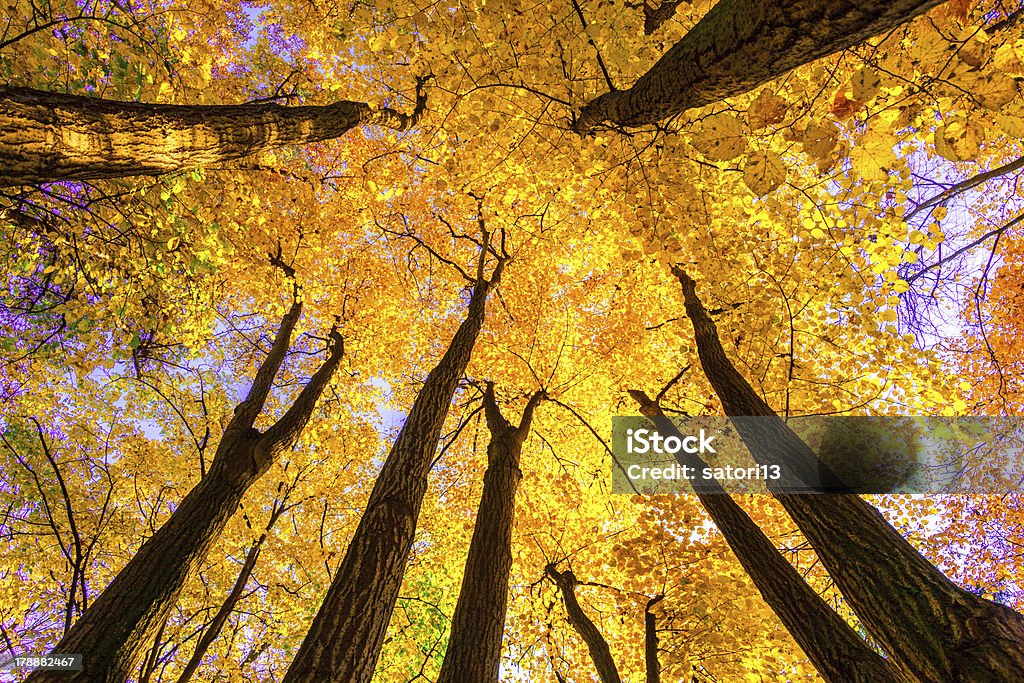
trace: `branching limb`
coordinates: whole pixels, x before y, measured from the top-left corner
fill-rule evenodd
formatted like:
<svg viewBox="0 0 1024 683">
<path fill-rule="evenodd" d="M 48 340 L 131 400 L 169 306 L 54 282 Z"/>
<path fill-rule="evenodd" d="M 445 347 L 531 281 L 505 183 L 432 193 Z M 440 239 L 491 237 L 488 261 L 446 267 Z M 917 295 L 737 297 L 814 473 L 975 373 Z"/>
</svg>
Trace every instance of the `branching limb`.
<svg viewBox="0 0 1024 683">
<path fill-rule="evenodd" d="M 312 377 L 286 412 L 262 437 L 257 447 L 257 452 L 270 456 L 265 465 L 272 461 L 273 455 L 291 447 L 298 438 L 311 416 L 316 403 L 325 388 L 330 381 L 344 353 L 344 340 L 336 326 L 331 329 L 329 336 L 328 358 Z"/>
<path fill-rule="evenodd" d="M 575 594 L 575 588 L 578 582 L 572 571 L 559 572 L 554 564 L 548 564 L 544 570 L 547 575 L 558 588 L 562 596 L 569 623 L 586 643 L 593 662 L 603 683 L 621 683 L 621 679 L 607 642 L 595 624 L 582 609 Z"/>
<path fill-rule="evenodd" d="M 955 197 L 983 184 L 988 181 L 1011 173 L 1024 167 L 1024 155 L 1015 160 L 997 168 L 973 176 L 951 187 L 916 204 L 914 208 L 904 216 L 904 220 L 908 221 L 921 212 L 944 203 Z"/>
<path fill-rule="evenodd" d="M 270 351 L 259 367 L 245 400 L 235 408 L 235 413 L 225 432 L 237 432 L 251 428 L 256 418 L 262 410 L 273 383 L 274 378 L 281 367 L 291 343 L 291 337 L 301 313 L 302 303 L 299 297 L 299 286 L 294 282 L 295 270 L 289 265 L 285 264 L 281 258 L 281 248 L 279 243 L 276 255 L 270 255 L 271 263 L 282 270 L 293 282 L 293 302 L 281 321 Z"/>
</svg>

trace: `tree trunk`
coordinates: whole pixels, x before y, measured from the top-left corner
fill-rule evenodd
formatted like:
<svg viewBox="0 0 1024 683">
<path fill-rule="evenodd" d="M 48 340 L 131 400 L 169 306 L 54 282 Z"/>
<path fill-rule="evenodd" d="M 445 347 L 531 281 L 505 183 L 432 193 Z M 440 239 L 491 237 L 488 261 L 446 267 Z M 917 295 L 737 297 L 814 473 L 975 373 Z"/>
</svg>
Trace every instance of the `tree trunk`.
<svg viewBox="0 0 1024 683">
<path fill-rule="evenodd" d="M 658 652 L 657 617 L 651 610 L 659 602 L 664 599 L 664 595 L 659 595 L 649 600 L 645 608 L 645 661 L 646 683 L 661 683 L 661 670 Z"/>
<path fill-rule="evenodd" d="M 486 298 L 491 287 L 497 283 L 504 261 L 500 261 L 490 282 L 482 277 L 483 263 L 488 250 L 486 234 L 468 312 L 439 364 L 429 373 L 376 480 L 367 505 L 340 566 L 311 627 L 284 678 L 284 683 L 368 683 L 371 679 L 398 595 L 415 532 L 430 467 L 455 389 L 464 372 L 485 317 Z"/>
<path fill-rule="evenodd" d="M 497 683 L 507 603 L 508 583 L 512 565 L 511 540 L 516 491 L 522 475 L 519 465 L 522 446 L 528 434 L 536 405 L 544 398 L 544 393 L 539 391 L 532 396 L 525 409 L 519 426 L 513 426 L 502 416 L 496 402 L 492 383 L 488 383 L 483 399 L 487 424 L 491 437 L 487 450 L 488 466 L 484 476 L 484 486 L 465 567 L 462 585 L 452 621 L 451 635 L 437 683 Z"/>
<path fill-rule="evenodd" d="M 169 615 L 186 581 L 198 570 L 246 491 L 297 438 L 342 356 L 342 343 L 336 331 L 331 332 L 333 343 L 328 359 L 315 374 L 283 417 L 263 435 L 251 426 L 261 409 L 289 345 L 291 333 L 302 309 L 296 301 L 286 315 L 278 331 L 271 352 L 260 366 L 246 400 L 239 405 L 221 440 L 211 469 L 183 500 L 171 516 L 139 550 L 55 647 L 53 653 L 76 653 L 84 655 L 84 670 L 68 677 L 67 672 L 35 672 L 26 679 L 27 683 L 95 683 L 123 683 L 135 670 L 151 640 Z"/>
<path fill-rule="evenodd" d="M 559 572 L 554 564 L 548 564 L 545 571 L 558 587 L 563 599 L 569 623 L 585 642 L 591 657 L 602 683 L 621 683 L 621 679 L 607 642 L 596 626 L 583 610 L 575 596 L 576 577 L 571 571 Z"/>
<path fill-rule="evenodd" d="M 577 133 L 591 132 L 605 121 L 619 126 L 636 126 L 652 124 L 690 109 L 744 93 L 799 66 L 850 47 L 895 27 L 939 4 L 942 0 L 748 0 L 719 0 L 703 18 L 653 66 L 628 89 L 605 93 L 582 107 L 575 125 Z"/>
<path fill-rule="evenodd" d="M 879 512 L 854 494 L 799 495 L 773 492 L 814 548 L 823 564 L 870 633 L 900 666 L 924 681 L 1001 681 L 1024 680 L 1024 617 L 1005 606 L 972 595 L 956 586 L 902 537 Z M 815 460 L 816 456 L 767 405 L 729 361 L 721 345 L 716 328 L 696 294 L 694 281 L 678 268 L 673 269 L 685 296 L 686 313 L 693 325 L 701 364 L 728 415 L 773 418 L 770 439 L 763 429 L 749 430 L 746 421 L 736 420 L 736 427 L 758 464 L 770 464 L 793 459 L 800 463 Z"/>
<path fill-rule="evenodd" d="M 210 167 L 282 146 L 336 139 L 357 125 L 378 125 L 400 130 L 413 126 L 426 102 L 418 88 L 416 109 L 408 116 L 391 109 L 375 109 L 362 102 L 341 101 L 329 105 L 285 107 L 274 103 L 208 106 L 135 103 L 105 100 L 16 87 L 0 87 L 0 187 L 66 180 L 88 180 L 141 175 L 157 175 L 189 168 Z"/>
<path fill-rule="evenodd" d="M 774 544 L 722 487 L 717 480 L 694 479 L 692 483 L 701 502 L 767 603 L 824 679 L 833 683 L 872 683 L 878 681 L 906 681 L 910 679 L 871 648 L 807 583 L 792 564 L 783 557 Z M 629 391 L 639 404 L 641 413 L 650 418 L 660 433 L 683 437 L 670 419 L 665 416 L 658 404 L 639 391 Z M 707 465 L 698 455 L 679 451 L 675 457 L 679 463 L 700 472 Z"/>
</svg>

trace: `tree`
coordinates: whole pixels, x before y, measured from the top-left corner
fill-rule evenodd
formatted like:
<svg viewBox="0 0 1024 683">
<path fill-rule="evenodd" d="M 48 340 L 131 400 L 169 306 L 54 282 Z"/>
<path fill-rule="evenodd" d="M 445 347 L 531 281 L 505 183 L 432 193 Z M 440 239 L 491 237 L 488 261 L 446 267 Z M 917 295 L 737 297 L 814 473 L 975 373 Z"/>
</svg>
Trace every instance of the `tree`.
<svg viewBox="0 0 1024 683">
<path fill-rule="evenodd" d="M 213 642 L 221 632 L 230 614 L 236 607 L 257 564 L 259 556 L 268 536 L 282 514 L 287 511 L 289 506 L 287 502 L 288 490 L 280 501 L 275 500 L 268 520 L 260 536 L 254 540 L 247 551 L 241 568 L 231 590 L 224 600 L 211 622 L 203 632 L 191 656 L 176 683 L 188 683 L 194 675 Z"/>
<path fill-rule="evenodd" d="M 0 647 L 11 656 L 49 651 L 210 470 L 213 449 L 264 356 L 263 327 L 289 309 L 265 260 L 279 242 L 303 277 L 302 318 L 259 420 L 275 421 L 323 359 L 321 335 L 341 312 L 346 380 L 329 385 L 299 444 L 256 482 L 183 586 L 136 671 L 140 683 L 168 683 L 187 673 L 196 644 L 210 644 L 193 678 L 283 679 L 313 619 L 343 621 L 356 611 L 321 603 L 329 589 L 377 612 L 356 657 L 379 646 L 373 677 L 390 683 L 439 678 L 480 500 L 489 432 L 466 383 L 420 411 L 441 438 L 418 438 L 408 412 L 467 312 L 480 245 L 462 238 L 483 212 L 508 230 L 516 272 L 494 291 L 463 376 L 490 378 L 507 398 L 549 390 L 551 410 L 537 410 L 522 450 L 501 653 L 511 682 L 595 676 L 586 644 L 564 622 L 564 600 L 543 569 L 575 572 L 580 606 L 599 628 L 621 676 L 639 677 L 655 649 L 662 680 L 820 680 L 816 665 L 846 655 L 888 679 L 861 639 L 879 630 L 853 611 L 805 537 L 771 496 L 737 498 L 751 534 L 727 537 L 696 496 L 622 495 L 609 490 L 611 416 L 637 412 L 628 390 L 663 386 L 666 375 L 700 360 L 668 266 L 678 264 L 699 281 L 729 360 L 779 416 L 961 414 L 1000 398 L 980 324 L 999 361 L 1013 356 L 1013 316 L 1013 273 L 985 300 L 1020 223 L 994 233 L 1019 215 L 1022 123 L 1020 9 L 999 0 L 953 0 L 864 40 L 839 35 L 899 18 L 843 4 L 842 21 L 806 29 L 818 41 L 773 54 L 761 34 L 717 60 L 731 71 L 678 69 L 699 96 L 730 95 L 637 127 L 592 120 L 584 137 L 573 126 L 595 97 L 625 93 L 677 44 L 688 45 L 732 15 L 769 25 L 777 3 L 665 3 L 444 1 L 416 8 L 395 0 L 341 4 L 268 0 L 246 10 L 210 0 L 12 2 L 0 24 L 0 85 L 150 108 L 248 103 L 278 115 L 343 99 L 410 113 L 415 77 L 432 74 L 429 106 L 407 131 L 368 125 L 338 139 L 268 148 L 246 157 L 156 175 L 33 182 L 0 188 L 0 428 L 12 448 L 0 445 Z M 966 592 L 1023 609 L 1020 502 L 998 489 L 994 498 L 886 497 L 871 501 L 897 531 Z M 258 532 L 244 522 L 270 518 L 280 482 L 307 471 L 262 550 L 235 608 L 220 621 Z M 721 413 L 713 387 L 696 371 L 680 378 L 656 402 L 665 415 Z M 350 545 L 349 568 L 371 546 L 387 558 L 386 584 L 329 588 Z M 890 628 L 918 633 L 898 611 L 908 604 L 891 581 L 877 584 L 877 600 L 892 602 Z M 409 476 L 381 467 L 403 423 Z M 765 600 L 808 600 L 806 625 L 791 606 L 785 624 Z M 870 538 L 842 571 L 858 572 L 880 547 Z M 402 538 L 367 534 L 393 509 Z M 322 628 L 317 643 L 341 649 L 344 641 Z M 820 44 L 839 51 L 806 63 Z"/>
<path fill-rule="evenodd" d="M 294 298 L 277 331 L 270 351 L 260 366 L 244 401 L 238 405 L 221 439 L 209 471 L 180 504 L 168 521 L 149 539 L 57 645 L 58 652 L 89 652 L 84 670 L 74 678 L 82 680 L 127 681 L 177 599 L 182 587 L 202 562 L 246 492 L 299 437 L 311 415 L 316 402 L 328 384 L 343 355 L 343 341 L 338 331 L 332 330 L 328 358 L 310 380 L 285 414 L 262 434 L 252 426 L 262 410 L 290 345 L 292 332 L 303 309 L 296 284 Z M 30 681 L 66 680 L 65 674 L 37 672 L 28 677 Z M 290 266 L 281 263 L 288 276 L 295 278 Z"/>
<path fill-rule="evenodd" d="M 871 634 L 896 661 L 923 680 L 972 680 L 994 676 L 1009 681 L 1024 672 L 1024 617 L 1007 607 L 972 595 L 955 585 L 921 555 L 871 506 L 854 494 L 810 496 L 773 492 L 811 543 L 820 558 Z M 783 463 L 783 468 L 815 461 L 817 456 L 776 415 L 729 361 L 718 337 L 716 326 L 696 294 L 696 283 L 680 268 L 673 270 L 682 287 L 687 314 L 693 326 L 702 366 L 728 415 L 770 418 L 770 427 L 749 427 L 750 422 L 737 421 L 737 428 L 759 464 Z"/>
<path fill-rule="evenodd" d="M 899 2 L 850 3 L 845 0 L 765 3 L 754 0 L 720 0 L 690 31 L 628 89 L 609 92 L 585 104 L 573 126 L 579 132 L 589 132 L 605 121 L 620 126 L 652 124 L 687 110 L 747 92 L 793 68 L 852 46 L 913 18 L 940 4 L 941 0 L 910 0 Z"/>
<path fill-rule="evenodd" d="M 608 644 L 598 628 L 582 609 L 575 594 L 577 579 L 571 571 L 559 572 L 556 566 L 549 564 L 545 569 L 546 574 L 557 586 L 562 598 L 570 625 L 574 628 L 587 645 L 592 660 L 602 683 L 621 683 L 621 679 L 614 659 L 611 654 Z"/>
<path fill-rule="evenodd" d="M 813 663 L 819 674 L 827 681 L 849 681 L 910 680 L 909 676 L 877 653 L 832 609 L 822 599 L 797 571 L 777 550 L 775 546 L 716 480 L 705 481 L 698 479 L 692 483 L 700 500 L 766 601 Z M 652 419 L 661 434 L 682 435 L 656 402 L 641 391 L 630 392 L 639 405 L 641 413 Z M 681 464 L 701 473 L 707 465 L 699 456 L 681 451 L 675 455 Z"/>
<path fill-rule="evenodd" d="M 518 425 L 512 425 L 502 414 L 495 398 L 493 382 L 487 382 L 482 401 L 490 437 L 487 448 L 488 466 L 484 476 L 484 485 L 467 559 L 458 601 L 452 619 L 451 634 L 444 660 L 437 680 L 441 683 L 497 681 L 504 629 L 509 577 L 512 563 L 511 537 L 515 506 L 515 493 L 522 475 L 519 464 L 523 444 L 528 436 L 534 410 L 546 396 L 544 391 L 536 391 L 528 401 Z"/>
<path fill-rule="evenodd" d="M 361 125 L 377 125 L 402 131 L 415 124 L 425 106 L 425 97 L 418 85 L 415 108 L 409 116 L 388 108 L 376 109 L 363 102 L 340 101 L 326 106 L 283 107 L 277 103 L 197 106 L 119 102 L 22 88 L 0 87 L 0 122 L 10 133 L 1 141 L 0 160 L 6 169 L 0 177 L 0 187 L 67 180 L 89 180 L 140 175 L 157 175 L 190 168 L 211 167 L 284 146 L 334 139 Z"/>
<path fill-rule="evenodd" d="M 367 682 L 371 680 L 408 560 L 433 458 L 452 397 L 470 359 L 477 338 L 484 323 L 487 295 L 499 284 L 508 256 L 502 235 L 499 245 L 492 246 L 490 233 L 484 227 L 482 214 L 479 218 L 482 234 L 467 315 L 438 364 L 431 370 L 418 394 L 377 478 L 365 510 L 323 602 L 284 680 L 288 683 L 334 681 Z M 492 254 L 498 260 L 489 278 L 485 277 L 486 262 Z"/>
</svg>

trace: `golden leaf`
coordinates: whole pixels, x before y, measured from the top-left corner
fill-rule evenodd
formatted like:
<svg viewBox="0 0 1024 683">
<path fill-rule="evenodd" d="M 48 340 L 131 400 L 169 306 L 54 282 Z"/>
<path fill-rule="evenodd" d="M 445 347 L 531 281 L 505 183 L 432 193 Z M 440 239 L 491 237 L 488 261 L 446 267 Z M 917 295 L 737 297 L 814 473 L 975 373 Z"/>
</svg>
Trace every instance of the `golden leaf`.
<svg viewBox="0 0 1024 683">
<path fill-rule="evenodd" d="M 743 178 L 746 185 L 758 196 L 763 196 L 776 188 L 785 180 L 786 170 L 779 155 L 771 152 L 756 152 L 750 156 L 744 169 Z"/>
<path fill-rule="evenodd" d="M 743 135 L 741 122 L 733 115 L 726 113 L 721 113 L 709 117 L 703 121 L 699 131 L 695 132 L 690 143 L 707 158 L 716 161 L 725 161 L 734 159 L 744 153 L 747 147 L 747 141 Z"/>
</svg>

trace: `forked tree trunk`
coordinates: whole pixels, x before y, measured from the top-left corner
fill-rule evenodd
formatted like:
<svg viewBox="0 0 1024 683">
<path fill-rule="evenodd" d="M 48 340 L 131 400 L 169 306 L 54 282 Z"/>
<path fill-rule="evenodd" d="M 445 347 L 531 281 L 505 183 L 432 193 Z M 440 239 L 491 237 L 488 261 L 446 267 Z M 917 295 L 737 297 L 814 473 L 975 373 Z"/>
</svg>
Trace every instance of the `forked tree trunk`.
<svg viewBox="0 0 1024 683">
<path fill-rule="evenodd" d="M 332 346 L 327 361 L 320 367 L 285 414 L 262 435 L 253 427 L 289 346 L 292 331 L 301 311 L 301 304 L 295 302 L 284 317 L 269 355 L 261 364 L 245 401 L 236 407 L 234 416 L 225 430 L 209 472 L 184 498 L 172 515 L 139 550 L 52 651 L 57 654 L 82 653 L 85 667 L 79 673 L 37 671 L 25 679 L 29 683 L 122 683 L 137 667 L 149 644 L 175 604 L 185 582 L 198 570 L 247 490 L 298 437 L 342 356 L 341 337 L 332 330 Z"/>
<path fill-rule="evenodd" d="M 542 391 L 536 392 L 528 402 L 518 426 L 513 426 L 502 415 L 495 399 L 493 384 L 488 382 L 483 398 L 486 421 L 491 438 L 487 448 L 488 464 L 484 477 L 484 485 L 464 572 L 462 585 L 452 620 L 451 634 L 437 683 L 497 683 L 507 604 L 508 584 L 512 564 L 511 541 L 516 491 L 522 476 L 519 466 L 522 447 L 528 435 L 535 408 L 545 395 Z"/>
<path fill-rule="evenodd" d="M 608 92 L 587 103 L 580 112 L 574 127 L 579 134 L 592 131 L 604 122 L 620 126 L 636 126 L 652 124 L 690 109 L 744 93 L 799 66 L 850 47 L 895 27 L 939 4 L 942 0 L 719 0 L 710 11 L 653 66 L 628 89 Z"/>
<path fill-rule="evenodd" d="M 569 623 L 586 644 L 592 660 L 602 683 L 621 683 L 621 678 L 607 642 L 597 627 L 582 609 L 575 594 L 577 579 L 571 571 L 559 572 L 554 564 L 548 564 L 545 570 L 547 574 L 557 586 L 561 594 Z"/>
<path fill-rule="evenodd" d="M 391 109 L 376 109 L 363 102 L 340 101 L 329 105 L 288 107 L 275 104 L 207 105 L 177 105 L 122 102 L 15 87 L 0 87 L 0 187 L 65 180 L 86 180 L 162 174 L 189 168 L 212 167 L 281 146 L 310 143 L 339 137 L 358 125 L 378 125 L 403 131 L 414 124 L 426 103 L 418 87 L 416 109 L 408 116 Z"/>
<path fill-rule="evenodd" d="M 486 298 L 492 286 L 497 284 L 504 261 L 500 261 L 490 282 L 482 276 L 488 241 L 485 237 L 468 312 L 439 364 L 429 373 L 376 480 L 365 509 L 345 555 L 311 627 L 284 678 L 284 683 L 367 683 L 371 680 L 401 585 L 427 483 L 430 466 L 457 385 L 464 372 L 485 317 Z"/>
<path fill-rule="evenodd" d="M 774 493 L 812 545 L 823 564 L 868 631 L 895 661 L 923 681 L 1024 681 L 1024 617 L 1009 608 L 970 594 L 958 587 L 909 544 L 879 512 L 854 494 L 801 495 Z M 729 416 L 760 416 L 773 426 L 770 430 L 748 428 L 746 421 L 736 421 L 736 427 L 758 464 L 786 462 L 804 463 L 816 460 L 815 454 L 785 424 L 733 366 L 724 352 L 714 323 L 697 296 L 694 281 L 678 268 L 674 268 L 685 298 L 686 313 L 693 324 L 700 362 Z"/>
<path fill-rule="evenodd" d="M 912 679 L 878 654 L 814 591 L 792 564 L 783 557 L 774 544 L 722 487 L 717 480 L 693 479 L 692 483 L 700 501 L 766 602 L 810 660 L 824 680 L 834 683 L 864 683 L 908 681 Z M 662 435 L 683 436 L 657 404 L 642 392 L 633 390 L 629 392 L 639 404 L 641 413 L 650 418 Z M 700 473 L 707 465 L 698 455 L 681 451 L 674 455 L 680 464 Z"/>
</svg>

